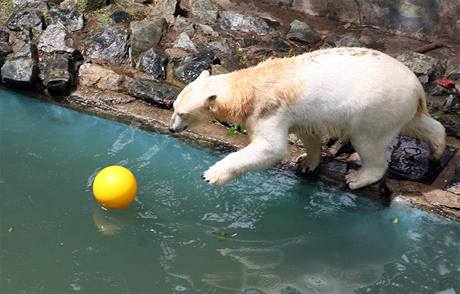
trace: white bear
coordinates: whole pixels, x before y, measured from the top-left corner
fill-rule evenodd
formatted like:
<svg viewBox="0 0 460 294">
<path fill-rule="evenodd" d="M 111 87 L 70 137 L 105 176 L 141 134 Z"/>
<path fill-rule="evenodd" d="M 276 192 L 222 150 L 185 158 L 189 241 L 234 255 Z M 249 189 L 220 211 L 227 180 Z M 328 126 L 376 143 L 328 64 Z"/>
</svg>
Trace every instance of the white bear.
<svg viewBox="0 0 460 294">
<path fill-rule="evenodd" d="M 287 153 L 288 133 L 294 133 L 300 138 L 308 153 L 300 159 L 303 171 L 313 171 L 318 167 L 321 157 L 321 137 L 326 136 L 350 140 L 361 159 L 362 167 L 347 174 L 346 181 L 350 189 L 357 189 L 379 181 L 384 175 L 388 166 L 385 156 L 385 150 L 393 138 L 400 133 L 427 141 L 430 145 L 435 159 L 439 159 L 445 148 L 445 129 L 441 124 L 429 116 L 426 106 L 424 89 L 415 75 L 399 61 L 381 52 L 363 48 L 343 48 L 320 50 L 289 58 L 270 59 L 252 67 L 222 75 L 210 76 L 208 71 L 204 71 L 195 81 L 185 87 L 174 103 L 174 109 L 169 128 L 171 132 L 178 132 L 210 119 L 241 124 L 247 128 L 251 141 L 248 146 L 229 155 L 208 169 L 202 176 L 210 185 L 220 185 L 228 183 L 245 172 L 269 167 L 281 161 Z"/>
</svg>

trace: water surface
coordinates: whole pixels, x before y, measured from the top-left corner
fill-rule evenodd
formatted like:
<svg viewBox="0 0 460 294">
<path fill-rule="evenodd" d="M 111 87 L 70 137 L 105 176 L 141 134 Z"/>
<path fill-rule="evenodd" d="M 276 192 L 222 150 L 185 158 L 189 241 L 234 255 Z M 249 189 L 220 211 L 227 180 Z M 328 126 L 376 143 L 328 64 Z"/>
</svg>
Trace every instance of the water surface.
<svg viewBox="0 0 460 294">
<path fill-rule="evenodd" d="M 188 145 L 177 139 L 140 130 L 134 123 L 130 126 L 79 113 L 0 88 L 0 293 L 292 293 L 460 293 L 460 224 L 430 215 L 401 203 L 394 203 L 389 208 L 321 183 L 305 181 L 290 174 L 272 170 L 249 174 L 233 184 L 219 188 L 209 187 L 199 178 L 202 172 L 224 155 Z M 96 204 L 91 193 L 91 183 L 98 170 L 112 164 L 124 165 L 134 172 L 138 180 L 139 190 L 137 199 L 127 210 L 107 211 Z"/>
</svg>

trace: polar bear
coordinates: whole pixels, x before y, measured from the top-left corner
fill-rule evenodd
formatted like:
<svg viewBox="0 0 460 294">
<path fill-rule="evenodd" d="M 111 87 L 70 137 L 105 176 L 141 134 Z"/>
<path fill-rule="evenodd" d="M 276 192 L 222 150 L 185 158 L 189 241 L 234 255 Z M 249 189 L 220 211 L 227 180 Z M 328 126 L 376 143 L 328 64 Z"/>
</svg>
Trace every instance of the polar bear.
<svg viewBox="0 0 460 294">
<path fill-rule="evenodd" d="M 345 178 L 350 189 L 358 189 L 379 181 L 384 175 L 388 166 L 384 153 L 392 139 L 400 133 L 424 140 L 430 144 L 434 158 L 439 160 L 445 148 L 445 129 L 441 124 L 429 116 L 426 105 L 424 89 L 415 75 L 399 61 L 381 52 L 364 48 L 350 48 L 344 47 L 319 50 L 289 58 L 270 59 L 255 66 L 226 74 L 211 76 L 208 71 L 203 71 L 198 78 L 183 89 L 174 103 L 174 110 L 169 127 L 170 132 L 178 132 L 210 119 L 241 124 L 247 128 L 250 138 L 250 144 L 241 150 L 230 154 L 203 173 L 202 178 L 211 185 L 223 185 L 249 171 L 267 168 L 282 160 L 287 153 L 288 133 L 294 133 L 300 138 L 307 152 L 300 160 L 303 172 L 314 171 L 321 162 L 321 139 L 324 135 L 350 141 L 359 155 L 363 165 L 357 170 L 351 170 Z"/>
</svg>

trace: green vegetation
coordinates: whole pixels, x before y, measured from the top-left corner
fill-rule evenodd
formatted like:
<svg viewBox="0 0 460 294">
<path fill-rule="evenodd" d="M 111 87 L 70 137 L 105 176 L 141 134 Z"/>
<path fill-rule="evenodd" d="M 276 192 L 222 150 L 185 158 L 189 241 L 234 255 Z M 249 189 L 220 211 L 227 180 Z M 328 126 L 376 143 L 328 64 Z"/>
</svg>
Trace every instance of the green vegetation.
<svg viewBox="0 0 460 294">
<path fill-rule="evenodd" d="M 32 27 L 31 30 L 33 39 L 34 38 L 35 39 L 39 37 L 41 35 L 42 31 L 38 30 L 36 27 Z"/>
<path fill-rule="evenodd" d="M 0 2 L 0 15 L 4 15 L 7 20 L 14 12 L 15 10 L 14 2 L 13 4 L 12 0 L 4 0 Z M 1 16 L 0 19 L 2 18 Z"/>
<path fill-rule="evenodd" d="M 86 10 L 87 3 L 86 0 L 77 0 L 77 10 L 82 13 Z"/>
<path fill-rule="evenodd" d="M 97 19 L 100 22 L 106 26 L 110 25 L 110 17 L 106 12 L 102 12 L 99 10 L 98 10 L 94 12 Z"/>
<path fill-rule="evenodd" d="M 223 241 L 224 241 L 231 237 L 236 237 L 237 235 L 237 233 L 235 233 L 231 234 L 222 230 L 217 231 L 211 232 L 216 235 L 217 235 L 218 240 Z"/>
<path fill-rule="evenodd" d="M 245 128 L 244 128 L 238 124 L 234 125 L 231 125 L 231 126 L 227 132 L 226 135 L 229 136 L 235 136 L 241 134 L 245 134 L 247 132 Z"/>
</svg>

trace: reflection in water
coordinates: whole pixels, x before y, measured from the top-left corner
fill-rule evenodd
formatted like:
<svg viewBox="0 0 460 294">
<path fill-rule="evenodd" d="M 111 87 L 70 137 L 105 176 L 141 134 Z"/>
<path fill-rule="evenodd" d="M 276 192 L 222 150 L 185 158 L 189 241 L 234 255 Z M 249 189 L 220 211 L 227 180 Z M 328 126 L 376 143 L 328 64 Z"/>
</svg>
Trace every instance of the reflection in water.
<svg viewBox="0 0 460 294">
<path fill-rule="evenodd" d="M 85 115 L 0 90 L 1 143 L 0 148 L 1 175 L 0 188 L 0 293 L 7 293 L 200 293 L 252 293 L 428 293 L 460 293 L 460 227 L 457 223 L 436 218 L 398 201 L 386 208 L 355 195 L 321 183 L 304 181 L 285 171 L 272 170 L 249 174 L 229 186 L 218 188 L 206 186 L 199 174 L 224 155 L 192 147 L 170 137 L 147 133 L 136 128 Z M 121 210 L 103 210 L 92 197 L 91 184 L 96 173 L 103 167 L 122 162 L 135 173 L 139 186 L 138 196 L 129 208 Z"/>
</svg>

